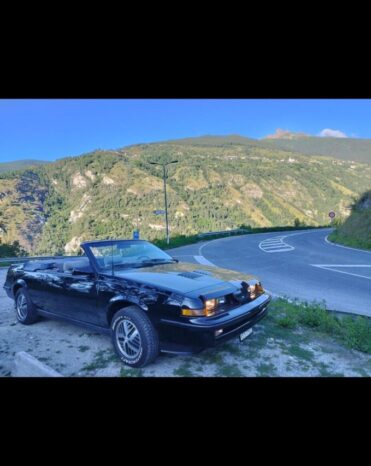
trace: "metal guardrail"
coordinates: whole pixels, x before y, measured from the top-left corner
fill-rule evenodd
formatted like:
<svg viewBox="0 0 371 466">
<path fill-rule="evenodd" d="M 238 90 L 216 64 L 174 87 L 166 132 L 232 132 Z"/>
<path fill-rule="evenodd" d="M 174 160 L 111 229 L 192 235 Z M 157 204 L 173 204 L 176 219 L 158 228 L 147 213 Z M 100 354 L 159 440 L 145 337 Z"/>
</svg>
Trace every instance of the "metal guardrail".
<svg viewBox="0 0 371 466">
<path fill-rule="evenodd" d="M 250 231 L 246 229 L 236 229 L 234 230 L 230 230 L 220 231 L 201 233 L 197 235 L 197 236 L 201 238 L 204 237 L 217 235 L 228 234 L 243 233 L 247 233 Z"/>
</svg>

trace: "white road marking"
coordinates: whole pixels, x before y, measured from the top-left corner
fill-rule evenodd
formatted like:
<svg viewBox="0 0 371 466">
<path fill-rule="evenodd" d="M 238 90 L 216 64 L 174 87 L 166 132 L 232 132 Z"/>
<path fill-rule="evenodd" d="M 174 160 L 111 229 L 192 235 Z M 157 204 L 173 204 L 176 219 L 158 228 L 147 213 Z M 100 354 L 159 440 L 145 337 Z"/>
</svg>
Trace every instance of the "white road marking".
<svg viewBox="0 0 371 466">
<path fill-rule="evenodd" d="M 279 239 L 268 239 L 264 241 L 267 243 L 272 243 L 272 244 L 276 243 L 280 243 L 281 240 Z"/>
<path fill-rule="evenodd" d="M 333 268 L 336 267 L 354 267 L 352 268 L 361 267 L 367 267 L 371 268 L 371 265 L 352 265 L 322 264 L 309 264 L 312 266 L 320 268 L 325 270 L 329 270 L 334 272 L 341 273 L 366 279 L 371 280 L 371 277 L 359 274 L 352 273 L 341 270 L 337 270 Z"/>
<path fill-rule="evenodd" d="M 264 249 L 275 249 L 280 248 L 282 247 L 282 243 L 278 243 L 280 244 L 270 244 L 266 245 L 266 244 L 263 245 Z"/>
<path fill-rule="evenodd" d="M 279 236 L 271 238 L 261 241 L 258 246 L 263 252 L 270 253 L 285 252 L 290 251 L 295 249 L 294 247 L 284 242 L 284 238 L 287 236 Z"/>
<path fill-rule="evenodd" d="M 201 256 L 194 256 L 195 260 L 199 263 L 205 265 L 216 267 L 216 265 L 206 259 L 205 257 Z"/>
<path fill-rule="evenodd" d="M 284 239 L 288 237 L 305 234 L 314 232 L 319 230 L 305 230 L 307 231 L 302 231 L 285 235 L 267 238 L 267 239 L 260 242 L 258 246 L 263 252 L 271 253 L 292 251 L 296 248 L 286 243 L 285 243 Z M 270 250 L 269 246 L 273 246 L 273 242 L 281 247 L 274 250 Z"/>
<path fill-rule="evenodd" d="M 367 267 L 371 268 L 371 264 L 356 264 L 352 265 L 346 264 L 348 265 L 340 264 L 310 264 L 314 266 L 325 267 L 362 267 Z"/>
<path fill-rule="evenodd" d="M 264 232 L 266 233 L 246 234 L 247 235 L 232 236 L 214 239 L 214 240 L 205 241 L 199 248 L 199 255 L 202 255 L 202 251 L 204 247 L 209 245 L 212 243 L 218 242 L 232 241 L 236 239 L 246 239 L 247 237 L 262 236 L 272 235 L 272 232 Z M 316 232 L 316 231 L 333 230 L 333 228 L 322 228 L 320 229 L 313 229 L 305 230 L 294 233 L 285 236 L 292 236 Z M 268 240 L 270 239 L 274 239 L 276 237 L 269 237 Z"/>
<path fill-rule="evenodd" d="M 276 243 L 264 243 L 264 248 L 274 248 L 281 247 L 282 245 L 281 241 Z"/>
<path fill-rule="evenodd" d="M 343 248 L 353 250 L 360 252 L 371 254 L 371 251 L 368 251 L 361 249 L 345 246 L 331 242 L 328 238 L 329 235 L 328 234 L 325 238 L 325 242 L 332 246 L 340 247 Z"/>
</svg>

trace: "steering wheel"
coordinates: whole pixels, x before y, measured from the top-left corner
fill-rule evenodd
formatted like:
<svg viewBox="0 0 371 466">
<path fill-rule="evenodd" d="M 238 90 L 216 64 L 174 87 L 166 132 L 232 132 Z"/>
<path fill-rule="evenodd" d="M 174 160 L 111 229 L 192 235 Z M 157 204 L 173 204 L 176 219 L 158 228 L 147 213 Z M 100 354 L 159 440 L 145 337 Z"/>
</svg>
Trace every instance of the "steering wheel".
<svg viewBox="0 0 371 466">
<path fill-rule="evenodd" d="M 152 259 L 148 256 L 144 255 L 145 256 L 140 256 L 136 259 L 141 260 L 139 259 L 147 260 L 148 258 L 148 260 Z"/>
</svg>

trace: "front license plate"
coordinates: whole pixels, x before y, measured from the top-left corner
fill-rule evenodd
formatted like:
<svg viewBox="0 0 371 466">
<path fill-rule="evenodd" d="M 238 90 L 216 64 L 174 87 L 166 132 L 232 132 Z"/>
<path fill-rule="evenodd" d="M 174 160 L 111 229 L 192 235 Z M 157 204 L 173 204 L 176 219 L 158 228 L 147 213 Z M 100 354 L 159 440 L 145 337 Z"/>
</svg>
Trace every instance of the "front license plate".
<svg viewBox="0 0 371 466">
<path fill-rule="evenodd" d="M 252 332 L 252 328 L 249 329 L 245 331 L 240 334 L 240 341 L 242 341 L 246 339 Z"/>
</svg>

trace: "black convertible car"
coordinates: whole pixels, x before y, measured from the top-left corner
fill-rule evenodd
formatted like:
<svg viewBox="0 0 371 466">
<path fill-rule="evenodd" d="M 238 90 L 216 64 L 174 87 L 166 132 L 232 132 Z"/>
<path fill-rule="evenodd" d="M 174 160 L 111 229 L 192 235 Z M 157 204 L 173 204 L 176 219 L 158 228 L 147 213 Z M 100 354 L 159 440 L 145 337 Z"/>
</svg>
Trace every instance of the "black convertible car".
<svg viewBox="0 0 371 466">
<path fill-rule="evenodd" d="M 264 291 L 260 282 L 252 276 L 214 267 L 180 262 L 149 242 L 138 240 L 107 240 L 81 243 L 84 256 L 51 260 L 30 260 L 20 265 L 13 265 L 9 268 L 4 286 L 8 296 L 15 299 L 17 319 L 24 324 L 33 324 L 41 316 L 66 320 L 111 335 L 116 352 L 124 363 L 133 367 L 142 367 L 154 361 L 160 351 L 182 354 L 191 354 L 238 335 L 241 340 L 247 337 L 252 326 L 266 315 L 271 296 Z"/>
</svg>

